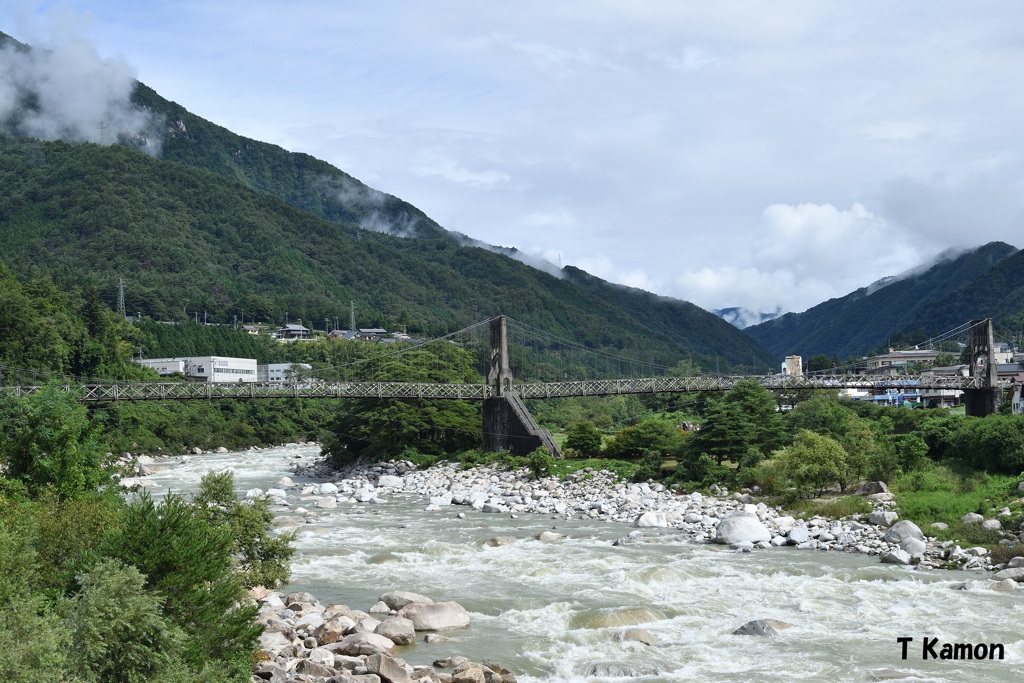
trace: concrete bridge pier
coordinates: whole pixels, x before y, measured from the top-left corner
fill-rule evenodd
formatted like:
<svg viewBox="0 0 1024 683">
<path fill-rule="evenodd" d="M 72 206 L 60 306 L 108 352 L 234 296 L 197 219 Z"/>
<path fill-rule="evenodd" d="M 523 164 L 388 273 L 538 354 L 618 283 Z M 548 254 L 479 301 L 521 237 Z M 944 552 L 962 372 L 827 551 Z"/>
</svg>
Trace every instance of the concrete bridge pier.
<svg viewBox="0 0 1024 683">
<path fill-rule="evenodd" d="M 970 343 L 970 357 L 969 372 L 971 377 L 984 379 L 985 388 L 965 389 L 963 397 L 966 415 L 982 417 L 994 413 L 998 408 L 1002 397 L 998 385 L 998 369 L 995 361 L 993 332 L 991 319 L 972 320 Z"/>
<path fill-rule="evenodd" d="M 541 447 L 545 447 L 553 457 L 560 457 L 560 453 L 551 434 L 539 426 L 513 388 L 511 371 L 508 360 L 507 327 L 505 316 L 499 316 L 490 322 L 490 360 L 487 381 L 492 390 L 492 397 L 484 400 L 483 411 L 483 450 L 490 452 L 508 451 L 517 456 L 524 456 Z"/>
</svg>

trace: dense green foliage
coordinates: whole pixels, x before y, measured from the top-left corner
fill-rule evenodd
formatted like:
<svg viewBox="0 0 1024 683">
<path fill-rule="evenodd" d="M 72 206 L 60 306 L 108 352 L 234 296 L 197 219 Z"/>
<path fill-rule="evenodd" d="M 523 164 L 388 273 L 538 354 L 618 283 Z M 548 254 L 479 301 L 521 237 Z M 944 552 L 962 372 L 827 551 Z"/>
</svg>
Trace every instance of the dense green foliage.
<svg viewBox="0 0 1024 683">
<path fill-rule="evenodd" d="M 286 579 L 290 537 L 271 534 L 272 520 L 266 499 L 237 501 L 230 473 L 213 475 L 203 481 L 199 495 L 190 502 L 172 494 L 157 504 L 145 492 L 127 502 L 110 482 L 114 472 L 107 461 L 93 456 L 96 447 L 84 426 L 87 418 L 73 395 L 51 388 L 16 402 L 15 410 L 32 417 L 24 423 L 43 427 L 16 430 L 14 438 L 0 440 L 0 673 L 5 680 L 109 682 L 214 680 L 247 682 L 260 627 L 253 620 L 257 608 L 242 605 L 246 586 L 259 582 L 274 586 Z M 54 458 L 71 466 L 52 468 Z"/>
<path fill-rule="evenodd" d="M 0 136 L 0 258 L 25 279 L 44 272 L 76 285 L 91 277 L 108 307 L 114 307 L 119 277 L 126 281 L 126 311 L 166 321 L 198 317 L 231 325 L 237 320 L 283 323 L 285 318 L 321 328 L 325 319 L 347 318 L 349 301 L 355 302 L 360 327 L 403 328 L 423 336 L 438 336 L 501 313 L 556 335 L 599 348 L 621 351 L 668 366 L 689 356 L 712 364 L 719 357 L 724 366 L 755 365 L 760 371 L 774 362 L 750 339 L 721 320 L 690 304 L 616 287 L 568 267 L 560 279 L 489 250 L 466 246 L 431 229 L 412 240 L 359 228 L 359 217 L 328 211 L 332 222 L 299 200 L 300 209 L 240 175 L 219 167 L 218 173 L 152 158 L 128 148 L 70 144 Z M 214 135 L 191 142 L 199 156 L 220 144 Z M 263 175 L 272 184 L 287 181 L 291 164 L 283 164 L 280 176 Z M 427 220 L 406 206 L 408 221 Z"/>
<path fill-rule="evenodd" d="M 323 450 L 335 464 L 340 465 L 359 459 L 383 460 L 400 456 L 408 449 L 431 456 L 448 455 L 478 447 L 482 441 L 480 404 L 472 402 L 445 400 L 380 399 L 348 399 L 342 401 L 336 417 L 325 434 Z M 375 375 L 382 381 L 479 383 L 484 381 L 474 368 L 472 355 L 452 344 L 413 349 L 407 352 L 388 356 Z"/>
</svg>

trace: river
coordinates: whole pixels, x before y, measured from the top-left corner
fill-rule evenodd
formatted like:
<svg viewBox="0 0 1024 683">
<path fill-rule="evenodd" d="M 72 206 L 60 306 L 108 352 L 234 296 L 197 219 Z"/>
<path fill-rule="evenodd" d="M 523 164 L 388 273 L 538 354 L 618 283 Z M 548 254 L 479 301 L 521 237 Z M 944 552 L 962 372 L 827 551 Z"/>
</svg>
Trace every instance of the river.
<svg viewBox="0 0 1024 683">
<path fill-rule="evenodd" d="M 781 548 L 741 554 L 719 546 L 689 543 L 673 530 L 644 530 L 646 543 L 614 547 L 610 543 L 631 530 L 620 524 L 479 513 L 465 506 L 425 513 L 425 500 L 394 496 L 380 505 L 344 506 L 323 512 L 315 524 L 299 524 L 290 590 L 309 590 L 322 601 L 368 610 L 386 590 L 407 590 L 463 604 L 473 615 L 470 629 L 449 633 L 457 642 L 400 647 L 397 655 L 416 665 L 455 654 L 498 662 L 517 673 L 520 681 L 757 681 L 872 681 L 902 673 L 915 681 L 1018 681 L 1024 673 L 1024 592 L 1003 593 L 990 590 L 987 574 L 942 571 L 922 572 L 879 563 L 876 557 Z M 192 457 L 186 464 L 173 459 L 158 464 L 156 493 L 194 491 L 205 471 L 232 469 L 240 492 L 254 487 L 269 488 L 284 475 L 304 484 L 289 468 L 316 459 L 318 447 L 300 446 Z M 944 642 L 1002 643 L 1006 659 L 978 661 L 922 660 L 924 638 L 937 638 L 936 653 Z M 733 630 L 752 619 L 776 619 L 792 626 L 769 638 L 732 635 Z M 645 629 L 659 641 L 652 646 L 617 640 L 629 625 Z M 540 531 L 554 528 L 568 537 L 551 543 L 533 540 Z M 488 547 L 484 542 L 502 534 L 522 539 L 506 546 Z M 288 492 L 291 506 L 308 505 L 294 489 Z M 898 637 L 912 637 L 904 661 Z M 969 591 L 950 590 L 951 584 L 967 580 Z"/>
</svg>

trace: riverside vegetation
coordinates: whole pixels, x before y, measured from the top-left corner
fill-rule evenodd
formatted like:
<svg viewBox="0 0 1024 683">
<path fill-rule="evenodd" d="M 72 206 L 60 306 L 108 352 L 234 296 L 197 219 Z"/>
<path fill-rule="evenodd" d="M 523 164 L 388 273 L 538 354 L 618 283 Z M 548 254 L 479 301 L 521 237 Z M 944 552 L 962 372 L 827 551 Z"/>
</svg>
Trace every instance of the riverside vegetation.
<svg viewBox="0 0 1024 683">
<path fill-rule="evenodd" d="M 888 409 L 817 394 L 783 397 L 794 409 L 778 412 L 775 397 L 750 380 L 721 396 L 652 396 L 536 402 L 532 407 L 542 423 L 560 432 L 568 459 L 555 460 L 541 452 L 524 459 L 476 452 L 480 428 L 479 407 L 455 402 L 369 401 L 246 404 L 225 402 L 84 407 L 55 383 L 32 397 L 0 401 L 0 667 L 7 680 L 122 681 L 247 680 L 260 629 L 252 622 L 256 608 L 240 606 L 247 585 L 276 585 L 287 577 L 288 538 L 271 534 L 272 516 L 260 499 L 239 502 L 226 475 L 210 477 L 191 501 L 172 495 L 157 503 L 143 493 L 125 498 L 115 484 L 115 452 L 180 453 L 191 445 L 237 447 L 320 433 L 326 455 L 337 465 L 402 457 L 422 466 L 449 459 L 471 466 L 493 460 L 511 467 L 527 466 L 534 476 L 559 476 L 588 467 L 613 470 L 624 477 L 691 491 L 719 486 L 756 491 L 767 501 L 810 516 L 866 512 L 859 500 L 845 495 L 862 479 L 888 481 L 901 516 L 922 525 L 941 521 L 949 526 L 928 534 L 993 548 L 993 565 L 1021 552 L 1005 543 L 999 531 L 959 522 L 966 512 L 999 519 L 1010 530 L 1022 522 L 1022 501 L 1017 488 L 1024 465 L 1024 419 L 1007 413 L 972 419 L 939 410 Z M 145 379 L 148 371 L 128 362 L 136 345 L 204 344 L 215 333 L 240 344 L 253 343 L 203 326 L 173 326 L 173 334 L 128 324 L 103 306 L 89 289 L 62 289 L 44 277 L 23 285 L 2 270 L 0 346 L 5 372 L 58 372 L 114 379 Z M 329 367 L 338 356 L 376 353 L 372 344 L 328 343 L 266 348 L 267 354 L 301 353 L 315 364 Z M 463 381 L 480 381 L 478 361 L 469 351 L 453 350 L 462 360 L 445 370 Z M 410 356 L 389 366 L 390 377 L 407 380 L 417 366 Z"/>
</svg>

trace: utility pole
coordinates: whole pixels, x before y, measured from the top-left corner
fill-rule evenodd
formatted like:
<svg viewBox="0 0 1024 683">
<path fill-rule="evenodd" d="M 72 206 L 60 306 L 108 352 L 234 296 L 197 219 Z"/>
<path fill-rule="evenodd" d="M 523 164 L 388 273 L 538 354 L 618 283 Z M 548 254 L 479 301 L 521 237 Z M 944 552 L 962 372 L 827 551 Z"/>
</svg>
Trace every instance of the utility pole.
<svg viewBox="0 0 1024 683">
<path fill-rule="evenodd" d="M 355 332 L 356 330 L 356 322 L 355 317 L 354 302 L 350 300 L 350 323 L 349 327 L 350 331 Z"/>
<path fill-rule="evenodd" d="M 127 319 L 125 302 L 124 295 L 124 285 L 123 278 L 119 278 L 118 298 L 117 305 L 117 309 L 125 319 Z"/>
<path fill-rule="evenodd" d="M 237 330 L 237 323 L 238 317 L 239 316 L 235 315 L 233 317 L 233 329 Z"/>
</svg>

